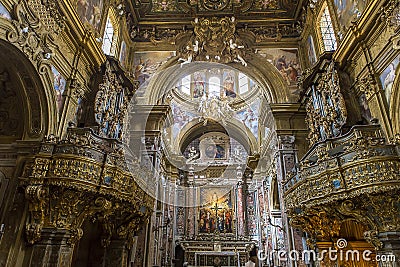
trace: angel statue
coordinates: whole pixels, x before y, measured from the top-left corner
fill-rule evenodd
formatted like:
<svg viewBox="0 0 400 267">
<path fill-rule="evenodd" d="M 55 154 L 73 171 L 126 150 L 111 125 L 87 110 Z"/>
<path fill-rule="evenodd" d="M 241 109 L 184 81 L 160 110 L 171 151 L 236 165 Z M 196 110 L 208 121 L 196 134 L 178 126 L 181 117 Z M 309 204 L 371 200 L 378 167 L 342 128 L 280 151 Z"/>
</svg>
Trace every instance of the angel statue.
<svg viewBox="0 0 400 267">
<path fill-rule="evenodd" d="M 232 54 L 237 57 L 237 61 L 236 59 L 235 61 L 239 62 L 246 67 L 247 67 L 247 63 L 243 58 L 241 55 L 241 51 L 236 49 L 242 49 L 245 47 L 242 45 L 238 45 L 237 43 L 233 42 L 233 39 L 230 39 L 229 42 L 229 46 Z"/>
<path fill-rule="evenodd" d="M 182 61 L 181 66 L 182 67 L 184 65 L 192 62 L 194 56 L 198 53 L 199 49 L 199 41 L 197 40 L 195 40 L 195 43 L 190 46 L 191 45 L 187 45 L 186 47 L 187 53 L 187 59 L 183 58 L 179 58 L 178 61 Z"/>
</svg>

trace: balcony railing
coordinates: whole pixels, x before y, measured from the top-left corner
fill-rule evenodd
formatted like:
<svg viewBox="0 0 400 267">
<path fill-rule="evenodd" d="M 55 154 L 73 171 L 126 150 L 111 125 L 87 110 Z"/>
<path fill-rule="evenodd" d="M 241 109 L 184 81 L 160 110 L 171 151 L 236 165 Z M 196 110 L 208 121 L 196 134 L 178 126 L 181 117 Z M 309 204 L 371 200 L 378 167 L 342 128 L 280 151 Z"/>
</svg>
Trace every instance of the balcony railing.
<svg viewBox="0 0 400 267">
<path fill-rule="evenodd" d="M 147 182 L 155 179 L 154 174 L 151 170 L 140 165 L 136 156 L 129 153 L 122 143 L 114 139 L 107 139 L 96 136 L 90 128 L 72 128 L 68 130 L 67 137 L 63 140 L 49 139 L 43 142 L 41 146 L 40 151 L 33 159 L 27 162 L 21 180 L 27 184 L 41 184 L 61 186 L 83 190 L 109 196 L 136 204 L 147 205 L 148 210 L 152 210 L 153 199 L 152 195 L 155 191 L 154 182 Z"/>
<path fill-rule="evenodd" d="M 387 144 L 382 134 L 378 125 L 370 125 L 368 126 L 354 126 L 346 135 L 336 138 L 328 139 L 324 142 L 316 143 L 303 158 L 299 164 L 298 170 L 289 174 L 287 178 L 283 183 L 283 188 L 286 207 L 290 209 L 309 207 L 358 196 L 364 193 L 375 193 L 384 192 L 391 189 L 400 188 L 400 159 L 399 147 L 394 144 Z"/>
</svg>

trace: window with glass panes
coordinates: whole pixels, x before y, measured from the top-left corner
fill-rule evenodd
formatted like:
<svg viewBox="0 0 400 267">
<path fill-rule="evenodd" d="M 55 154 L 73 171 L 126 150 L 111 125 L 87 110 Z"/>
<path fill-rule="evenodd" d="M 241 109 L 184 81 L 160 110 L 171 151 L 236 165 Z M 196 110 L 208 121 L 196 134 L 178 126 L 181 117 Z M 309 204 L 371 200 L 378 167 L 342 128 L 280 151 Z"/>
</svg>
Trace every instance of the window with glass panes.
<svg viewBox="0 0 400 267">
<path fill-rule="evenodd" d="M 320 19 L 320 28 L 324 46 L 325 51 L 332 51 L 336 50 L 337 46 L 336 39 L 335 35 L 331 18 L 328 7 L 326 6 L 324 10 Z"/>
<path fill-rule="evenodd" d="M 109 17 L 107 19 L 106 26 L 104 32 L 102 49 L 103 51 L 106 55 L 111 55 L 113 43 L 114 33 L 114 28 L 111 21 Z"/>
</svg>

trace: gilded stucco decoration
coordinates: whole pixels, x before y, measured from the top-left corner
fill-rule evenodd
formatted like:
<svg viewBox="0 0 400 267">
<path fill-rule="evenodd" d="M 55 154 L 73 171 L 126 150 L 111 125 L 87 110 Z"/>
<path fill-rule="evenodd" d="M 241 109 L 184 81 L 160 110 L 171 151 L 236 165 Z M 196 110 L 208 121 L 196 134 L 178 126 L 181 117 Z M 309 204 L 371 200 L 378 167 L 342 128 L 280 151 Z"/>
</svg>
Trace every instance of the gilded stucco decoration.
<svg viewBox="0 0 400 267">
<path fill-rule="evenodd" d="M 374 78 L 373 75 L 368 75 L 364 77 L 361 77 L 363 78 L 357 80 L 357 88 L 361 93 L 365 93 L 366 98 L 369 99 L 375 94 L 376 90 L 376 83 Z"/>
<path fill-rule="evenodd" d="M 95 119 L 99 126 L 98 132 L 99 136 L 109 138 L 114 138 L 122 140 L 123 134 L 123 127 L 126 117 L 129 104 L 134 92 L 123 86 L 123 82 L 122 77 L 115 73 L 111 67 L 109 62 L 107 61 L 105 65 L 105 72 L 103 76 L 103 83 L 99 84 L 99 89 L 96 95 L 94 111 L 95 113 Z"/>
<path fill-rule="evenodd" d="M 317 240 L 332 239 L 337 233 L 331 224 L 340 225 L 345 220 L 354 220 L 366 226 L 365 239 L 378 249 L 382 248 L 382 242 L 379 238 L 380 233 L 400 231 L 400 212 L 398 208 L 400 203 L 398 192 L 400 185 L 398 181 L 400 165 L 400 158 L 395 144 L 386 142 L 378 125 L 369 126 L 356 126 L 346 135 L 321 142 L 313 146 L 300 163 L 297 172 L 290 174 L 283 183 L 285 204 L 288 210 L 293 225 L 302 229 L 311 234 L 313 238 Z M 327 220 L 329 224 L 325 223 L 321 211 L 333 218 Z M 320 223 L 323 227 L 324 233 L 315 231 Z"/>
<path fill-rule="evenodd" d="M 236 33 L 236 21 L 234 17 L 229 18 L 227 17 L 221 18 L 213 17 L 211 18 L 197 18 L 192 22 L 193 28 L 194 26 L 193 33 L 189 36 L 177 36 L 177 40 L 182 39 L 189 39 L 188 41 L 184 42 L 182 46 L 178 48 L 179 60 L 183 65 L 195 61 L 204 61 L 224 63 L 238 62 L 246 66 L 245 55 L 246 46 Z"/>
<path fill-rule="evenodd" d="M 69 230 L 71 235 L 69 243 L 74 244 L 82 235 L 81 225 L 85 219 L 96 219 L 101 221 L 105 229 L 111 229 L 105 237 L 102 244 L 107 245 L 112 237 L 124 238 L 131 243 L 133 242 L 133 235 L 151 213 L 153 200 L 136 182 L 136 178 L 129 172 L 122 146 L 116 139 L 104 139 L 94 134 L 91 129 L 70 128 L 66 138 L 61 140 L 53 136 L 49 136 L 42 144 L 40 152 L 33 160 L 26 163 L 22 183 L 25 187 L 25 194 L 28 201 L 30 214 L 26 226 L 26 235 L 29 242 L 33 244 L 41 238 L 42 228 L 60 228 Z M 136 162 L 136 174 L 142 177 L 151 177 L 153 173 L 144 169 Z"/>
<path fill-rule="evenodd" d="M 48 1 L 48 9 L 34 1 L 20 1 L 14 8 L 13 13 L 16 19 L 11 21 L 15 29 L 7 33 L 7 39 L 12 43 L 17 45 L 31 60 L 36 61 L 39 69 L 44 62 L 51 58 L 55 44 L 54 41 L 58 34 L 63 30 L 64 22 L 57 7 L 57 5 Z"/>
</svg>

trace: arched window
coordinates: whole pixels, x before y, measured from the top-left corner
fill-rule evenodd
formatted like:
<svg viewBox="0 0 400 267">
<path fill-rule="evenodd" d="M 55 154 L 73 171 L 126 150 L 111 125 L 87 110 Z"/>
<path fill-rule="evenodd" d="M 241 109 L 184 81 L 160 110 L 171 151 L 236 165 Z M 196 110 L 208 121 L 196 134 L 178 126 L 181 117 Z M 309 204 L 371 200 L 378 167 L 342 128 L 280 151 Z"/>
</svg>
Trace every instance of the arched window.
<svg viewBox="0 0 400 267">
<path fill-rule="evenodd" d="M 190 95 L 191 89 L 190 91 L 191 83 L 191 77 L 192 76 L 188 75 L 183 78 L 182 77 L 181 91 L 186 94 Z"/>
<path fill-rule="evenodd" d="M 239 82 L 239 93 L 242 94 L 248 91 L 249 89 L 249 79 L 245 74 L 241 73 L 239 73 L 239 78 L 238 76 Z"/>
<path fill-rule="evenodd" d="M 114 36 L 114 28 L 109 17 L 107 19 L 106 26 L 104 32 L 102 49 L 103 51 L 106 55 L 110 55 Z"/>
<path fill-rule="evenodd" d="M 332 51 L 336 50 L 337 46 L 336 38 L 335 35 L 331 18 L 328 7 L 326 5 L 320 17 L 320 27 L 321 35 L 323 43 L 323 47 L 325 51 Z"/>
<path fill-rule="evenodd" d="M 220 78 L 214 76 L 209 79 L 209 94 L 210 96 L 214 96 L 218 97 L 220 96 L 221 86 Z"/>
<path fill-rule="evenodd" d="M 112 9 L 110 9 L 108 14 L 106 23 L 103 36 L 102 50 L 106 55 L 115 56 L 118 36 L 118 25 L 115 13 Z"/>
</svg>

